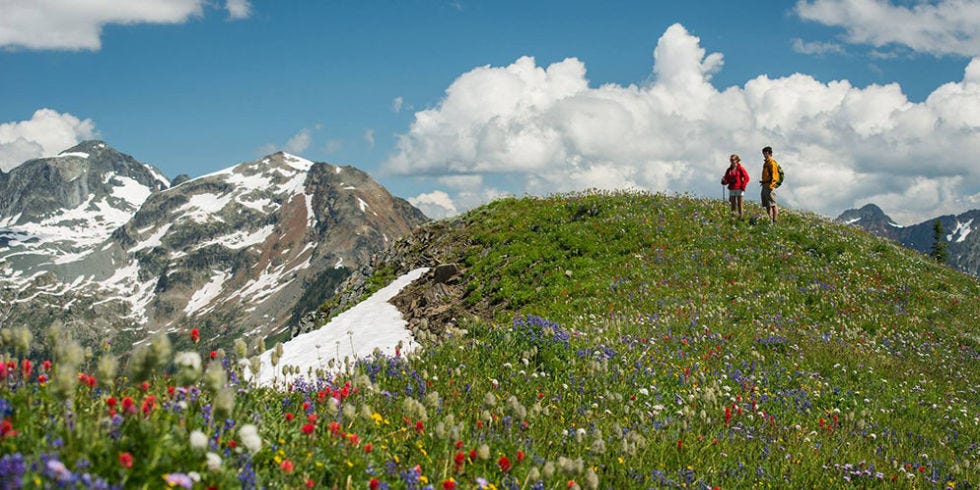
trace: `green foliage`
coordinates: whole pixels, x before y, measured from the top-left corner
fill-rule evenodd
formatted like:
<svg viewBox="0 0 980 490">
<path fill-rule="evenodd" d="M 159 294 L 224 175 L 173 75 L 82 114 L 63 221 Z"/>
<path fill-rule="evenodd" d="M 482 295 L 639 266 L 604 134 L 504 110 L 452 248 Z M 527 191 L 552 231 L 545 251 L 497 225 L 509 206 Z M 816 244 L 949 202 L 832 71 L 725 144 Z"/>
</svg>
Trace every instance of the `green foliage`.
<svg viewBox="0 0 980 490">
<path fill-rule="evenodd" d="M 943 239 L 944 230 L 941 221 L 937 219 L 934 222 L 933 231 L 934 229 L 933 238 L 934 242 L 930 250 L 930 256 L 938 262 L 942 264 L 946 263 L 948 253 L 947 248 L 947 244 Z"/>
<path fill-rule="evenodd" d="M 197 476 L 195 487 L 370 487 L 372 479 L 395 488 L 444 487 L 450 479 L 461 488 L 569 488 L 735 488 L 968 487 L 980 481 L 977 412 L 980 401 L 980 284 L 917 254 L 813 215 L 784 210 L 779 226 L 734 220 L 721 201 L 638 193 L 584 194 L 501 200 L 471 211 L 437 237 L 442 243 L 458 243 L 449 259 L 463 265 L 467 305 L 486 319 L 460 325 L 468 332 L 406 357 L 372 356 L 346 371 L 279 389 L 257 388 L 240 380 L 248 374 L 235 355 L 225 360 L 235 397 L 227 420 L 213 417 L 218 392 L 204 386 L 177 387 L 169 377 L 155 376 L 145 385 L 118 377 L 113 387 L 81 377 L 68 404 L 52 396 L 51 373 L 36 366 L 26 377 L 7 340 L 0 411 L 7 424 L 0 442 L 0 482 L 17 458 L 25 463 L 22 478 L 27 486 L 57 486 L 51 458 L 77 479 L 85 474 L 117 485 L 159 487 L 165 476 Z M 245 424 L 256 424 L 262 445 L 254 452 L 246 447 Z M 376 290 L 396 276 L 392 266 L 372 278 Z M 205 447 L 195 449 L 190 441 L 195 430 L 206 435 Z M 84 377 L 95 370 L 96 359 L 86 359 L 78 368 Z M 132 468 L 119 463 L 123 452 L 133 457 Z M 125 411 L 120 404 L 128 396 L 136 407 Z M 222 460 L 209 469 L 207 452 Z"/>
</svg>

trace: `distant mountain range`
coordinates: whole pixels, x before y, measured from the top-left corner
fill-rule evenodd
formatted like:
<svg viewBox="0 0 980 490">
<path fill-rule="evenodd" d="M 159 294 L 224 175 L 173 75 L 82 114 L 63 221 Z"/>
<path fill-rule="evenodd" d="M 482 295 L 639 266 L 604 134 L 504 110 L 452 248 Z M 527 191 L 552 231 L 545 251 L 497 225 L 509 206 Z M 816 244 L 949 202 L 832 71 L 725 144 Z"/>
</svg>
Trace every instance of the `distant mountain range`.
<svg viewBox="0 0 980 490">
<path fill-rule="evenodd" d="M 918 224 L 907 226 L 899 226 L 877 206 L 873 204 L 869 204 L 859 209 L 850 209 L 841 214 L 835 221 L 860 227 L 875 235 L 893 240 L 909 248 L 928 254 L 934 243 L 934 223 L 938 218 L 944 230 L 943 239 L 947 244 L 948 257 L 947 262 L 950 266 L 975 276 L 980 276 L 980 221 L 980 210 L 971 210 L 956 216 L 948 215 L 930 219 Z"/>
<path fill-rule="evenodd" d="M 0 326 L 28 325 L 38 337 L 51 323 L 60 322 L 88 346 L 108 341 L 124 351 L 159 331 L 178 333 L 197 326 L 203 342 L 226 348 L 235 338 L 256 338 L 284 332 L 303 314 L 334 294 L 335 288 L 390 242 L 428 219 L 404 200 L 394 197 L 366 174 L 352 167 L 316 163 L 282 152 L 173 185 L 158 170 L 99 141 L 86 141 L 54 157 L 28 161 L 6 173 L 0 172 Z"/>
</svg>

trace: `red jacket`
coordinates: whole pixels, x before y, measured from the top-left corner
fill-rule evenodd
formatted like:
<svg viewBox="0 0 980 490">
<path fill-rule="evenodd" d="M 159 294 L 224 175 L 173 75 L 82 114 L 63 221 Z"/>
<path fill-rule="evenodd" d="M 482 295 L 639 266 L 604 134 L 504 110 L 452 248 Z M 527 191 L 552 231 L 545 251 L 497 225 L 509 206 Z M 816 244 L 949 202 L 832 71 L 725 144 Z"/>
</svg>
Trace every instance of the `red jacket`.
<svg viewBox="0 0 980 490">
<path fill-rule="evenodd" d="M 721 182 L 723 185 L 727 184 L 729 190 L 740 190 L 745 191 L 749 180 L 749 174 L 739 162 L 734 169 L 730 168 L 727 170 Z"/>
</svg>

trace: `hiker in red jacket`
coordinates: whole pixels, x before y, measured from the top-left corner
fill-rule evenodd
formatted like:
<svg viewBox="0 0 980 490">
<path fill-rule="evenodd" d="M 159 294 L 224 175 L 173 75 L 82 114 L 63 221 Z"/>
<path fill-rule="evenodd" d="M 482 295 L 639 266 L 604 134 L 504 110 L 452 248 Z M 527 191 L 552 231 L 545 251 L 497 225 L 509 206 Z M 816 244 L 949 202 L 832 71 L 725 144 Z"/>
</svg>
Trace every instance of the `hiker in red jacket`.
<svg viewBox="0 0 980 490">
<path fill-rule="evenodd" d="M 740 220 L 743 216 L 743 197 L 746 186 L 749 181 L 749 175 L 745 168 L 740 164 L 740 157 L 736 154 L 730 155 L 730 166 L 726 171 L 721 181 L 721 185 L 727 185 L 729 190 L 729 199 L 731 206 L 731 212 L 737 212 Z"/>
</svg>

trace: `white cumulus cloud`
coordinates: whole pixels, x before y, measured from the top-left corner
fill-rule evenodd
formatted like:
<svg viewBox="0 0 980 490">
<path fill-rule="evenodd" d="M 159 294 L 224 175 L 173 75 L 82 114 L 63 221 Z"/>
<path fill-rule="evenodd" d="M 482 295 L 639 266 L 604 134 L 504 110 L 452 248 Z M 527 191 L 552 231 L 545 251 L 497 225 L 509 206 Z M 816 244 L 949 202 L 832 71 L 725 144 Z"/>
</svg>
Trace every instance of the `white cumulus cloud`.
<svg viewBox="0 0 980 490">
<path fill-rule="evenodd" d="M 230 19 L 235 20 L 248 18 L 251 14 L 251 3 L 247 0 L 227 0 L 225 7 L 228 12 Z"/>
<path fill-rule="evenodd" d="M 437 190 L 430 193 L 424 193 L 417 196 L 408 198 L 409 203 L 416 207 L 431 219 L 439 219 L 458 214 L 458 210 L 449 195 L 445 191 Z"/>
<path fill-rule="evenodd" d="M 677 23 L 666 30 L 654 51 L 653 80 L 641 86 L 608 84 L 591 88 L 584 64 L 573 57 L 542 68 L 526 56 L 505 67 L 480 66 L 456 78 L 436 107 L 418 112 L 385 165 L 386 171 L 399 174 L 436 178 L 458 176 L 495 176 L 521 183 L 515 193 L 543 194 L 591 188 L 636 188 L 719 196 L 720 179 L 730 153 L 739 153 L 756 183 L 761 173 L 761 148 L 770 145 L 789 176 L 780 196 L 784 203 L 832 216 L 861 202 L 878 202 L 896 219 L 907 221 L 960 210 L 980 194 L 980 167 L 973 162 L 980 148 L 980 58 L 968 64 L 963 80 L 939 86 L 923 103 L 912 103 L 897 84 L 856 87 L 846 80 L 824 83 L 802 73 L 774 79 L 762 74 L 743 85 L 717 90 L 709 80 L 724 65 L 721 53 L 706 54 L 697 37 Z M 458 208 L 467 209 L 460 199 L 480 197 L 470 189 L 452 195 Z M 896 208 L 887 207 L 887 202 L 901 202 Z"/>
<path fill-rule="evenodd" d="M 799 0 L 795 9 L 800 18 L 831 26 L 841 27 L 846 31 L 845 38 L 850 43 L 867 44 L 878 47 L 894 44 L 905 46 L 913 50 L 938 55 L 961 55 L 969 57 L 980 56 L 980 3 L 975 0 L 941 0 L 937 2 L 914 2 L 910 5 L 896 5 L 884 0 Z"/>
<path fill-rule="evenodd" d="M 144 23 L 157 24 L 173 24 L 186 22 L 192 18 L 203 16 L 208 0 L 0 0 L 0 47 L 37 49 L 80 50 L 100 50 L 102 27 L 111 24 L 127 25 Z M 236 19 L 247 17 L 251 7 L 247 0 L 227 0 L 226 7 L 231 18 Z"/>
<path fill-rule="evenodd" d="M 4 123 L 0 124 L 0 170 L 7 171 L 30 159 L 53 156 L 83 140 L 96 138 L 98 134 L 91 119 L 82 120 L 71 114 L 44 108 L 36 111 L 29 120 Z"/>
</svg>

